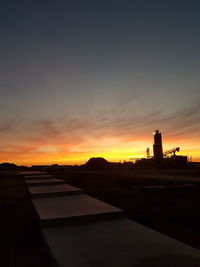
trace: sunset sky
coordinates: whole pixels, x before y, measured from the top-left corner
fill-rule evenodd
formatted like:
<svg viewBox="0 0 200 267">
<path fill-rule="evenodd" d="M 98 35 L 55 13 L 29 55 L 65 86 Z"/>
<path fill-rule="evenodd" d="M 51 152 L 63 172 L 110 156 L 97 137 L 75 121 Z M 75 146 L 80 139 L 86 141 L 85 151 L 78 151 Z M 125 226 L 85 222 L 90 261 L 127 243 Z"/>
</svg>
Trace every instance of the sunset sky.
<svg viewBox="0 0 200 267">
<path fill-rule="evenodd" d="M 1 2 L 0 11 L 0 115 L 0 162 L 9 162 L 28 165 L 37 164 L 80 164 L 94 156 L 101 156 L 111 161 L 127 160 L 132 157 L 138 158 L 145 156 L 146 147 L 150 147 L 152 155 L 153 131 L 158 128 L 163 134 L 164 150 L 180 146 L 180 154 L 192 157 L 193 161 L 200 161 L 200 15 L 200 1 L 188 1 L 110 0 L 81 0 L 77 1 L 25 0 L 19 1 L 10 0 Z"/>
</svg>

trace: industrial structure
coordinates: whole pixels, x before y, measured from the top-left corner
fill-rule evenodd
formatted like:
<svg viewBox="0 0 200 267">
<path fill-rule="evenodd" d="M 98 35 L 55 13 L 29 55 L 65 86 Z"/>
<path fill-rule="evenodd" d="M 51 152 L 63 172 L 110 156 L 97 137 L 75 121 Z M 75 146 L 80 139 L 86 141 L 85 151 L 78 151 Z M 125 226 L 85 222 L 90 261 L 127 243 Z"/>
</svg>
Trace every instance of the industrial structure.
<svg viewBox="0 0 200 267">
<path fill-rule="evenodd" d="M 170 150 L 164 152 L 163 155 L 165 157 L 166 157 L 171 154 L 174 156 L 176 156 L 176 152 L 179 152 L 180 151 L 180 147 L 175 147 L 177 148 L 174 148 Z"/>
<path fill-rule="evenodd" d="M 163 153 L 162 140 L 162 136 L 160 131 L 158 130 L 157 129 L 154 133 L 154 141 L 153 148 L 154 158 L 156 159 L 160 159 L 168 157 L 169 155 L 176 156 L 176 152 L 178 152 L 180 151 L 180 147 L 177 147 L 164 152 Z M 150 150 L 148 147 L 146 151 L 147 155 L 147 159 L 151 158 L 150 155 Z"/>
<path fill-rule="evenodd" d="M 138 168 L 187 168 L 188 164 L 188 161 L 187 156 L 177 155 L 175 153 L 180 151 L 180 147 L 176 147 L 167 151 L 163 152 L 162 137 L 162 133 L 158 130 L 157 129 L 154 133 L 153 154 L 151 157 L 150 153 L 150 149 L 148 146 L 146 149 L 146 158 L 139 159 L 135 161 L 136 165 L 134 165 Z"/>
<path fill-rule="evenodd" d="M 150 159 L 151 158 L 150 153 L 150 148 L 148 147 L 147 146 L 146 151 L 147 159 Z"/>
<path fill-rule="evenodd" d="M 161 131 L 160 133 L 159 130 L 156 130 L 154 133 L 154 142 L 153 146 L 154 158 L 157 159 L 162 159 L 163 157 L 162 139 Z"/>
<path fill-rule="evenodd" d="M 162 135 L 160 131 L 155 129 L 154 136 L 153 151 L 153 155 L 151 155 L 149 146 L 146 149 L 146 158 L 128 158 L 130 163 L 133 159 L 135 162 L 135 167 L 140 168 L 169 168 L 187 168 L 188 166 L 188 160 L 187 156 L 179 155 L 175 155 L 177 154 L 175 153 L 180 151 L 180 147 L 176 147 L 169 150 L 163 152 Z"/>
</svg>

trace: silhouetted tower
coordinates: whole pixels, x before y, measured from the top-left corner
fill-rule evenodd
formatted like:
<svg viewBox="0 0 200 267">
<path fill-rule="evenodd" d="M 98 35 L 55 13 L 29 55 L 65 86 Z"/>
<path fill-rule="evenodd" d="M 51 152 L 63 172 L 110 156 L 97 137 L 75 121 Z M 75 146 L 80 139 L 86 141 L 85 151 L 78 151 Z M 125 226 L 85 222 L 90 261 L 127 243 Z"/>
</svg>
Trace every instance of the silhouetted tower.
<svg viewBox="0 0 200 267">
<path fill-rule="evenodd" d="M 163 157 L 162 139 L 161 133 L 157 130 L 154 133 L 154 143 L 153 147 L 154 157 L 156 159 L 162 159 Z"/>
</svg>

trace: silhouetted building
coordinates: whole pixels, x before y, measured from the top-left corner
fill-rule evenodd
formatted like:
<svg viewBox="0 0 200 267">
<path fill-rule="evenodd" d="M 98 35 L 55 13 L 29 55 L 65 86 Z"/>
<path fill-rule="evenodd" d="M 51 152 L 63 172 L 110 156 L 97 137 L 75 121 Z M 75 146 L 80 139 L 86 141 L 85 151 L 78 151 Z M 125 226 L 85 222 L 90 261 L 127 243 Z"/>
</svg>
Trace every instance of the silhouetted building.
<svg viewBox="0 0 200 267">
<path fill-rule="evenodd" d="M 161 133 L 157 130 L 156 130 L 154 134 L 154 143 L 153 147 L 154 157 L 156 159 L 162 159 L 163 157 L 162 139 Z"/>
</svg>

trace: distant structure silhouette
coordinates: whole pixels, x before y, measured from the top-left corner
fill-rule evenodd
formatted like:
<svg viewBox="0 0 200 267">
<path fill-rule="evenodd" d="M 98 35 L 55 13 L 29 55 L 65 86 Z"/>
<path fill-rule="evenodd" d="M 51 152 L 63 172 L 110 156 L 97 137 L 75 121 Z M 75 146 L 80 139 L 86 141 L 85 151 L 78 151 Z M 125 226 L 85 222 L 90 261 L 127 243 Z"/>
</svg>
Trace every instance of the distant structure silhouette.
<svg viewBox="0 0 200 267">
<path fill-rule="evenodd" d="M 24 166 L 18 166 L 15 164 L 7 162 L 3 162 L 5 163 L 0 163 L 0 172 L 13 171 L 25 171 L 29 169 L 28 167 Z"/>
<path fill-rule="evenodd" d="M 146 153 L 147 159 L 150 159 L 151 158 L 150 153 L 150 148 L 148 146 L 146 149 Z"/>
<path fill-rule="evenodd" d="M 174 148 L 170 150 L 164 152 L 163 155 L 165 157 L 166 157 L 171 154 L 174 156 L 176 156 L 176 152 L 179 152 L 180 151 L 180 147 L 175 147 L 177 148 Z"/>
<path fill-rule="evenodd" d="M 162 159 L 163 157 L 162 139 L 162 136 L 160 131 L 158 130 L 157 129 L 154 133 L 154 142 L 153 146 L 154 158 L 157 159 Z"/>
</svg>

